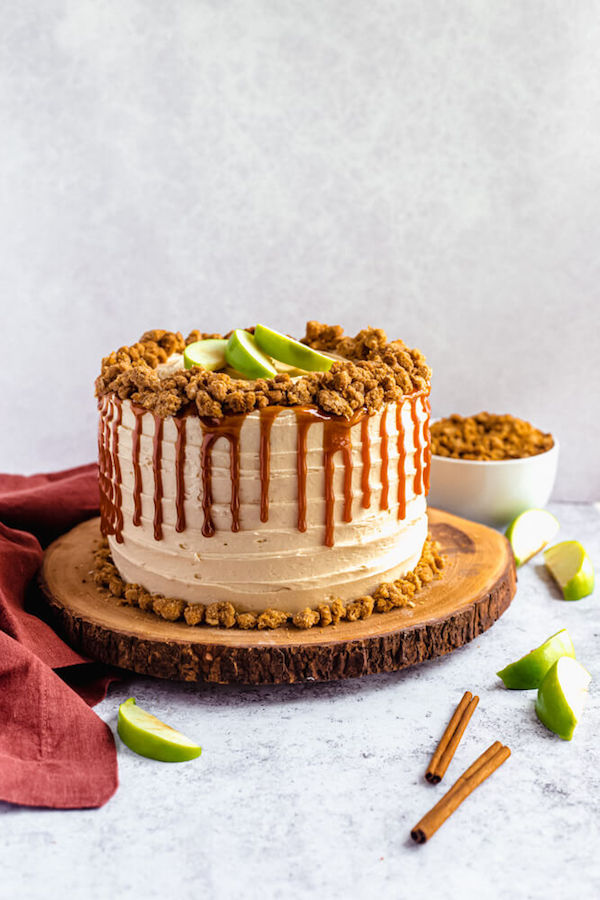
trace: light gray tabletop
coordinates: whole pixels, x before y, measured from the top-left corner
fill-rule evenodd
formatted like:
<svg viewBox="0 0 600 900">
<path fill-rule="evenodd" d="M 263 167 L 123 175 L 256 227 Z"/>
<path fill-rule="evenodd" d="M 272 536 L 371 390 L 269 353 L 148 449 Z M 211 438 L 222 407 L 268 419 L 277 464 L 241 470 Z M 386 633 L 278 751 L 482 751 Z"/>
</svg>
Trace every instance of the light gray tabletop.
<svg viewBox="0 0 600 900">
<path fill-rule="evenodd" d="M 101 809 L 90 811 L 49 811 L 0 805 L 3 826 L 0 847 L 0 898 L 116 898 L 377 898 L 431 897 L 544 898 L 600 896 L 600 754 L 598 736 L 600 684 L 600 591 L 576 603 L 565 603 L 538 560 L 520 569 L 518 591 L 511 607 L 490 631 L 451 656 L 399 673 L 337 683 L 253 688 L 174 684 L 134 676 L 115 686 L 97 710 L 116 732 L 117 705 L 129 696 L 203 745 L 202 757 L 186 764 L 164 764 L 136 756 L 117 739 L 121 785 L 115 797 Z M 573 742 L 563 742 L 545 730 L 534 714 L 535 692 L 508 692 L 494 672 L 564 626 L 569 628 L 579 658 L 595 679 Z M 460 773 L 496 738 L 511 746 L 512 757 L 474 793 L 425 846 L 413 845 L 409 830 Z M 423 778 L 428 759 L 462 693 L 468 688 L 482 698 L 441 786 L 431 787 Z M 600 509 L 594 505 L 558 504 L 551 507 L 561 521 L 560 539 L 581 539 L 600 573 Z"/>
</svg>

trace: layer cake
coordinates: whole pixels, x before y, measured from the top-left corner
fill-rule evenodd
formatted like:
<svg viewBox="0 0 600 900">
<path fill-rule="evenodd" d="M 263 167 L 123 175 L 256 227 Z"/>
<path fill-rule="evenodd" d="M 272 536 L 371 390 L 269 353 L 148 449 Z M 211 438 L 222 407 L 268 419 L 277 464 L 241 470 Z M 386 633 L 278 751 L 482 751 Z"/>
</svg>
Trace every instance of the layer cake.
<svg viewBox="0 0 600 900">
<path fill-rule="evenodd" d="M 265 610 L 281 612 L 278 624 L 313 610 L 312 625 L 319 609 L 334 604 L 343 609 L 360 598 L 377 597 L 383 587 L 419 581 L 413 574 L 423 557 L 427 536 L 426 500 L 430 461 L 429 406 L 430 373 L 421 354 L 398 341 L 388 343 L 384 333 L 370 328 L 353 338 L 344 337 L 341 328 L 308 323 L 304 343 L 335 357 L 330 371 L 247 381 L 223 373 L 183 369 L 184 346 L 204 336 L 194 331 L 186 340 L 171 332 L 149 332 L 133 347 L 123 348 L 106 358 L 98 381 L 101 529 L 109 544 L 104 556 L 117 571 L 125 600 L 129 584 L 153 597 L 174 599 L 188 622 L 211 621 L 192 612 L 214 608 L 235 610 L 240 621 L 217 615 L 214 625 L 256 621 Z M 441 563 L 434 553 L 431 567 L 434 576 Z"/>
</svg>

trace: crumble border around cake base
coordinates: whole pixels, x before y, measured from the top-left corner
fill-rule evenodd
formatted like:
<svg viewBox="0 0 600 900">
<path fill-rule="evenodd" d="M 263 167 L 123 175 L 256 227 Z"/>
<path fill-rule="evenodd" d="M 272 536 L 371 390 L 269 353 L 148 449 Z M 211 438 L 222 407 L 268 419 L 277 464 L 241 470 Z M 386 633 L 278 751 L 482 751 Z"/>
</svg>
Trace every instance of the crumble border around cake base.
<svg viewBox="0 0 600 900">
<path fill-rule="evenodd" d="M 307 607 L 293 615 L 283 610 L 268 608 L 259 613 L 237 611 L 231 602 L 219 601 L 207 605 L 151 593 L 139 584 L 128 584 L 122 578 L 112 559 L 106 538 L 95 551 L 93 577 L 97 586 L 122 605 L 131 606 L 152 613 L 169 622 L 183 621 L 191 627 L 199 625 L 247 630 L 275 629 L 284 626 L 293 626 L 299 629 L 336 625 L 343 620 L 349 622 L 365 619 L 374 614 L 414 606 L 414 600 L 423 586 L 440 577 L 444 566 L 444 559 L 438 543 L 428 533 L 419 562 L 414 569 L 395 581 L 381 583 L 374 592 L 345 603 L 339 598 L 319 604 L 315 608 Z"/>
</svg>

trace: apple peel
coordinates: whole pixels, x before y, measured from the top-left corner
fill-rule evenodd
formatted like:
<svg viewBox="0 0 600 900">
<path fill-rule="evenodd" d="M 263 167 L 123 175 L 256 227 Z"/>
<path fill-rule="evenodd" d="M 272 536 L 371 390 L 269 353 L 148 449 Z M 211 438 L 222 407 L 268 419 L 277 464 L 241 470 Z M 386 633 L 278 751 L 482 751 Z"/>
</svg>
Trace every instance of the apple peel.
<svg viewBox="0 0 600 900">
<path fill-rule="evenodd" d="M 252 334 L 242 329 L 236 329 L 232 333 L 227 343 L 225 353 L 227 365 L 250 379 L 269 378 L 275 377 L 277 372 L 270 359 L 260 348 Z"/>
<path fill-rule="evenodd" d="M 594 588 L 595 576 L 593 566 L 583 546 L 578 541 L 564 541 L 546 550 L 544 554 L 544 561 L 547 568 L 561 589 L 565 600 L 570 601 L 578 600 L 591 594 Z"/>
<path fill-rule="evenodd" d="M 184 349 L 184 369 L 190 369 L 196 366 L 211 371 L 218 371 L 226 366 L 225 349 L 228 342 L 224 339 L 206 339 L 191 343 Z"/>
<path fill-rule="evenodd" d="M 497 673 L 504 683 L 505 687 L 512 690 L 525 690 L 538 688 L 549 669 L 560 657 L 565 656 L 575 658 L 575 652 L 573 644 L 566 627 L 550 637 L 538 647 L 514 662 L 509 664 Z"/>
<path fill-rule="evenodd" d="M 257 344 L 264 352 L 274 359 L 295 369 L 306 371 L 329 371 L 334 361 L 332 358 L 300 342 L 261 324 L 255 326 L 254 337 Z"/>
<path fill-rule="evenodd" d="M 539 688 L 535 707 L 538 718 L 550 730 L 564 740 L 571 740 L 575 729 L 581 717 L 591 677 L 590 673 L 577 661 L 569 657 L 561 657 L 550 667 Z"/>
<path fill-rule="evenodd" d="M 555 516 L 546 510 L 540 509 L 531 509 L 523 512 L 512 521 L 508 527 L 505 534 L 511 545 L 517 567 L 523 565 L 544 548 L 555 536 L 559 529 L 559 523 Z"/>
<path fill-rule="evenodd" d="M 164 762 L 179 762 L 193 759 L 201 755 L 201 747 L 181 733 L 163 722 L 147 711 L 137 706 L 135 698 L 131 697 L 119 706 L 118 715 L 118 733 L 124 743 L 137 754 Z"/>
</svg>

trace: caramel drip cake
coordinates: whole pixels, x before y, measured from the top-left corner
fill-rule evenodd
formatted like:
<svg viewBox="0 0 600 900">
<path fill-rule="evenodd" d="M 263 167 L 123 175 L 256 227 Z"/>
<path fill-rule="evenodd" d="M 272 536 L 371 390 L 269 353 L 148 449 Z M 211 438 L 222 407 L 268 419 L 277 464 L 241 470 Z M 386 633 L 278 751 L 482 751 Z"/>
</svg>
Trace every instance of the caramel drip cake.
<svg viewBox="0 0 600 900">
<path fill-rule="evenodd" d="M 327 371 L 304 371 L 288 366 L 269 377 L 250 378 L 235 370 L 209 371 L 188 362 L 185 349 L 200 342 L 230 346 L 231 338 L 194 332 L 186 339 L 171 332 L 149 331 L 138 343 L 107 356 L 96 384 L 99 407 L 99 469 L 102 531 L 108 545 L 100 555 L 107 586 L 129 603 L 134 595 L 175 601 L 169 606 L 147 600 L 145 607 L 193 623 L 253 626 L 266 611 L 276 612 L 275 623 L 311 619 L 310 624 L 325 624 L 332 619 L 319 608 L 345 609 L 357 601 L 372 598 L 369 613 L 375 609 L 382 587 L 415 586 L 404 594 L 408 603 L 420 585 L 414 573 L 422 563 L 428 537 L 426 506 L 430 465 L 429 397 L 430 373 L 421 354 L 371 328 L 350 339 L 338 328 L 309 323 L 302 344 L 326 360 Z M 442 564 L 430 551 L 432 578 Z"/>
</svg>

